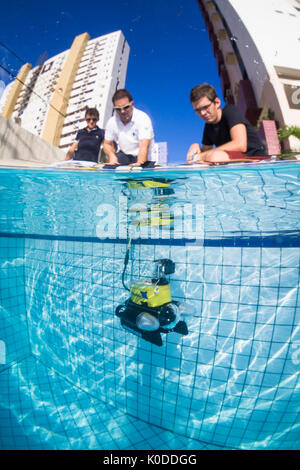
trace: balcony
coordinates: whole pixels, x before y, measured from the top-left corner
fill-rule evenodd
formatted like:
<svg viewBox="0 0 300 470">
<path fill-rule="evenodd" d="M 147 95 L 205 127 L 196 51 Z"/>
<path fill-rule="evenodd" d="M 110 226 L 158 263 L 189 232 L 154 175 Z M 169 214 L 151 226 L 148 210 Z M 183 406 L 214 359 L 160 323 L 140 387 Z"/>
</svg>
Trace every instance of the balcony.
<svg viewBox="0 0 300 470">
<path fill-rule="evenodd" d="M 237 104 L 239 108 L 253 126 L 256 126 L 262 109 L 258 107 L 257 104 L 252 85 L 250 80 L 241 80 L 238 85 Z"/>
</svg>

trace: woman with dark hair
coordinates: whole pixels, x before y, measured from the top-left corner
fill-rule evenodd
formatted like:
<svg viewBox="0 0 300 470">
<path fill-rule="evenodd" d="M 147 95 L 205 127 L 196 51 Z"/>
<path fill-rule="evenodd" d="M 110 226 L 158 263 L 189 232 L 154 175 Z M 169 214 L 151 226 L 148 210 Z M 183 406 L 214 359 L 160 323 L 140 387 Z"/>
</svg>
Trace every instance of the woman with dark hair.
<svg viewBox="0 0 300 470">
<path fill-rule="evenodd" d="M 98 163 L 99 156 L 100 150 L 101 145 L 104 139 L 104 130 L 99 128 L 97 125 L 99 118 L 99 111 L 95 108 L 88 108 L 85 113 L 85 118 L 87 125 L 86 127 L 78 131 L 75 141 L 71 146 L 67 152 L 65 160 L 69 160 L 86 161 L 91 162 Z"/>
</svg>

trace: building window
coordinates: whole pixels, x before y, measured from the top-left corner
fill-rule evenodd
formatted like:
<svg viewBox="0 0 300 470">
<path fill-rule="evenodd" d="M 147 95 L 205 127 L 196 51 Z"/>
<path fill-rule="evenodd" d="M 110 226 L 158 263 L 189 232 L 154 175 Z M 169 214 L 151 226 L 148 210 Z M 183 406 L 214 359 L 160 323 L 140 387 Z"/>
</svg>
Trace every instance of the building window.
<svg viewBox="0 0 300 470">
<path fill-rule="evenodd" d="M 54 62 L 52 60 L 52 62 L 45 64 L 42 69 L 41 73 L 43 73 L 47 72 L 51 69 Z"/>
</svg>

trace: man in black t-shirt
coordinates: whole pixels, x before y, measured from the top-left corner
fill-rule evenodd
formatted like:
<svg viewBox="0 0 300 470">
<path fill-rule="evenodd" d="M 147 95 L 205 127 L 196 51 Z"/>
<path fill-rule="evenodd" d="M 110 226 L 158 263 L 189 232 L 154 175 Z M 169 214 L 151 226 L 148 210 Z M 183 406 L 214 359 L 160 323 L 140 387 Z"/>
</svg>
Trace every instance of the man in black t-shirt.
<svg viewBox="0 0 300 470">
<path fill-rule="evenodd" d="M 66 155 L 65 160 L 69 160 L 86 161 L 91 162 L 98 163 L 99 154 L 101 145 L 104 139 L 104 130 L 99 128 L 97 125 L 99 118 L 99 111 L 95 108 L 87 108 L 85 115 L 85 119 L 88 126 L 78 131 L 75 141 L 71 146 Z"/>
<path fill-rule="evenodd" d="M 227 105 L 221 110 L 221 102 L 215 90 L 211 85 L 205 84 L 194 87 L 191 91 L 190 97 L 191 103 L 196 113 L 206 122 L 201 146 L 197 143 L 192 144 L 189 149 L 187 156 L 187 163 L 221 163 L 233 161 L 257 161 L 267 158 L 265 148 L 254 128 L 235 105 Z"/>
</svg>

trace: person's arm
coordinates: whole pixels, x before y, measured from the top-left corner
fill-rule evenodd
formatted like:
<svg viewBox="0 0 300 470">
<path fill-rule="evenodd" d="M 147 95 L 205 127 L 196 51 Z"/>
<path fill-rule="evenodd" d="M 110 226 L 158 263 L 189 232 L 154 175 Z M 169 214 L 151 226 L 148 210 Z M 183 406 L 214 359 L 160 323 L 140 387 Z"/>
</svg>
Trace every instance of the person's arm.
<svg viewBox="0 0 300 470">
<path fill-rule="evenodd" d="M 140 166 L 147 161 L 148 154 L 150 143 L 150 139 L 143 139 L 139 144 L 139 150 L 138 154 L 137 161 L 136 163 L 130 164 L 130 166 Z"/>
<path fill-rule="evenodd" d="M 230 134 L 231 140 L 215 148 L 203 146 L 201 153 L 196 153 L 196 162 L 209 161 L 212 155 L 212 151 L 214 152 L 217 150 L 225 152 L 228 151 L 233 151 L 245 153 L 247 150 L 247 139 L 246 126 L 243 124 L 237 124 L 230 129 Z"/>
<path fill-rule="evenodd" d="M 118 164 L 118 159 L 116 155 L 115 149 L 114 142 L 109 140 L 104 140 L 103 146 L 103 150 L 105 154 L 108 158 L 108 164 Z"/>
<path fill-rule="evenodd" d="M 154 134 L 152 122 L 149 116 L 145 113 L 143 113 L 142 118 L 138 125 L 138 132 L 137 132 L 139 143 L 139 149 L 136 163 L 129 165 L 132 166 L 140 166 L 148 160 L 148 154 L 151 142 L 154 138 Z"/>
<path fill-rule="evenodd" d="M 231 139 L 230 141 L 219 146 L 213 149 L 214 153 L 217 150 L 225 152 L 228 151 L 233 151 L 245 153 L 247 150 L 247 139 L 246 126 L 243 124 L 237 124 L 230 129 L 230 135 Z M 201 160 L 209 160 L 211 156 L 211 150 L 202 153 L 200 157 Z"/>
<path fill-rule="evenodd" d="M 244 153 L 247 151 L 247 135 L 246 128 L 245 124 L 240 123 L 242 124 L 237 124 L 230 129 L 230 133 L 231 139 L 230 141 L 215 148 L 218 150 L 229 151 L 238 151 Z"/>
<path fill-rule="evenodd" d="M 65 160 L 72 160 L 74 156 L 74 154 L 78 147 L 78 142 L 74 142 L 70 147 L 66 155 Z"/>
<path fill-rule="evenodd" d="M 201 153 L 205 152 L 212 149 L 214 147 L 212 146 L 206 145 L 202 145 L 202 147 L 201 148 L 199 143 L 195 143 L 190 146 L 190 147 L 187 154 L 187 162 L 190 163 L 194 162 L 199 158 Z"/>
</svg>

